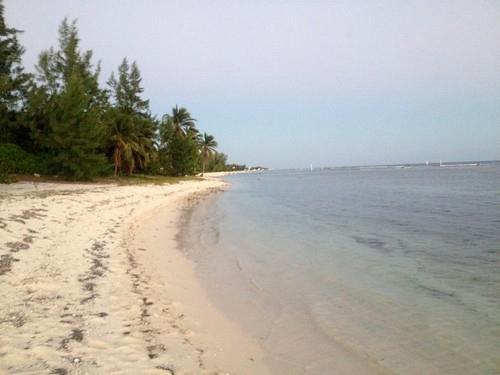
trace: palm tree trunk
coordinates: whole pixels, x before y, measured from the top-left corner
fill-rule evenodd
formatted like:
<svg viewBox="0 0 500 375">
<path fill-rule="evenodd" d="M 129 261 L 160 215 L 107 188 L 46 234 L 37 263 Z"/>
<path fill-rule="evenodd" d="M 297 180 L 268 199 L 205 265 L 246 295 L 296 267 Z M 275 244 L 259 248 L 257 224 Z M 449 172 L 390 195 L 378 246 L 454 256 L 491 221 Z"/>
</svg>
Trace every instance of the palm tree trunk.
<svg viewBox="0 0 500 375">
<path fill-rule="evenodd" d="M 115 146 L 114 157 L 114 176 L 116 177 L 118 174 L 119 166 L 121 162 L 120 150 L 119 147 Z"/>
</svg>

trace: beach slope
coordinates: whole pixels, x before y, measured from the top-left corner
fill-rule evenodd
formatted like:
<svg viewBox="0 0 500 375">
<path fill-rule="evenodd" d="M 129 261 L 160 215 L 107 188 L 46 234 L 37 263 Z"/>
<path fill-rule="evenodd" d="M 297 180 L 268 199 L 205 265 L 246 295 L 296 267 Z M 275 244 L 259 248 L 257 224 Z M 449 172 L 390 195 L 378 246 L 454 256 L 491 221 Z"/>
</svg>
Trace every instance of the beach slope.
<svg viewBox="0 0 500 375">
<path fill-rule="evenodd" d="M 19 183 L 0 187 L 0 373 L 14 374 L 267 374 L 259 345 L 213 307 L 194 273 L 193 266 L 178 249 L 176 239 L 182 212 L 206 194 L 222 188 L 225 182 L 214 180 L 200 180 L 168 185 L 147 185 L 127 186 L 84 184 Z"/>
</svg>

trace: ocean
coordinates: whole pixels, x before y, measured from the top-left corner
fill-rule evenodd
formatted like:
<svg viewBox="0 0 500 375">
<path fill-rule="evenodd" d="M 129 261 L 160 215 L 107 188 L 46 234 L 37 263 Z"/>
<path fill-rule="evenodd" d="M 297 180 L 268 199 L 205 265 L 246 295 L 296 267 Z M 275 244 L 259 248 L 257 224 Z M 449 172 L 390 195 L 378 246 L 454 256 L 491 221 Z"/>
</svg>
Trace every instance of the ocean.
<svg viewBox="0 0 500 375">
<path fill-rule="evenodd" d="M 197 273 L 217 307 L 261 342 L 268 363 L 275 374 L 334 374 L 341 367 L 349 374 L 357 371 L 353 363 L 363 363 L 375 373 L 422 374 L 500 374 L 500 163 L 487 164 L 443 167 L 431 166 L 330 169 L 309 171 L 275 171 L 231 176 L 226 179 L 231 185 L 225 192 L 214 196 L 188 213 L 181 237 L 181 247 L 196 264 Z"/>
</svg>

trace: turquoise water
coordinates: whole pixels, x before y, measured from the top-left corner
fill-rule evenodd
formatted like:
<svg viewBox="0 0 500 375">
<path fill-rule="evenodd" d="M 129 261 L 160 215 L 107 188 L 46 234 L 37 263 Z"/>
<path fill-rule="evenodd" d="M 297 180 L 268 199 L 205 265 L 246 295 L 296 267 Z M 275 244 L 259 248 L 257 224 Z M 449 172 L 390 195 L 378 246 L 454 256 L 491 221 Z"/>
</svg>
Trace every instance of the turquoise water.
<svg viewBox="0 0 500 375">
<path fill-rule="evenodd" d="M 196 261 L 199 274 L 217 305 L 261 341 L 269 363 L 277 374 L 330 374 L 346 356 L 353 362 L 362 362 L 375 371 L 412 374 L 500 374 L 500 164 L 474 166 L 328 170 L 324 171 L 282 171 L 243 175 L 227 178 L 232 187 L 192 212 L 183 238 L 189 255 Z"/>
</svg>

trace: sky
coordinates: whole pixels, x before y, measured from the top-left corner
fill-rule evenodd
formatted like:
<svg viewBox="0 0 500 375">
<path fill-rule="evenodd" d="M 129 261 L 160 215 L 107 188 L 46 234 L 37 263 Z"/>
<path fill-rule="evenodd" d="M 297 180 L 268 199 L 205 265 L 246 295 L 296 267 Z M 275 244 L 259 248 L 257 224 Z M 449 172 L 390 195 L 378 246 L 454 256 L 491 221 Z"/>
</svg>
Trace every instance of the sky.
<svg viewBox="0 0 500 375">
<path fill-rule="evenodd" d="M 101 61 L 103 85 L 125 56 L 138 64 L 152 112 L 160 116 L 171 111 L 173 105 L 185 106 L 198 121 L 198 128 L 216 136 L 220 150 L 228 154 L 230 161 L 273 168 L 293 168 L 375 164 L 391 164 L 433 161 L 500 160 L 500 0 L 409 0 L 251 1 L 95 0 L 4 0 L 7 24 L 24 31 L 20 39 L 25 48 L 24 66 L 33 72 L 40 51 L 57 45 L 57 29 L 63 18 L 78 19 L 82 49 L 93 49 L 95 62 Z"/>
</svg>

